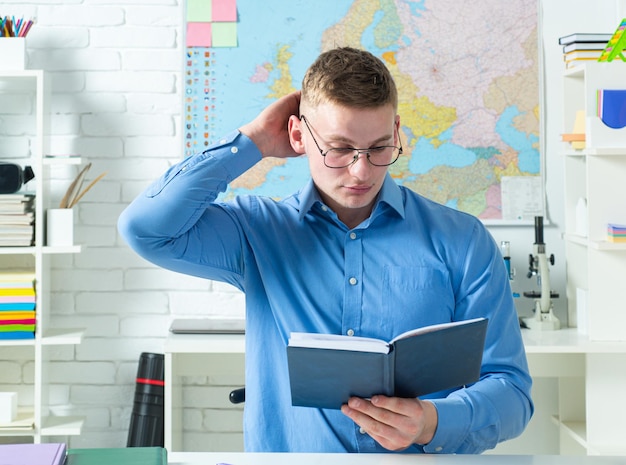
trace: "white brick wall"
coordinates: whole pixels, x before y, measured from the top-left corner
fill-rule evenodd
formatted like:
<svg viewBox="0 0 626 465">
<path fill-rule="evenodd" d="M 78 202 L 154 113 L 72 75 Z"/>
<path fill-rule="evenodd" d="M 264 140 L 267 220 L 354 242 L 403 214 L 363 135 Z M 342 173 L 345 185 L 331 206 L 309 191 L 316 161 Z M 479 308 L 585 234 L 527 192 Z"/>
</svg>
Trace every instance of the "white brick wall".
<svg viewBox="0 0 626 465">
<path fill-rule="evenodd" d="M 137 364 L 141 351 L 161 353 L 169 322 L 176 315 L 243 315 L 243 296 L 232 288 L 158 269 L 131 252 L 117 235 L 116 224 L 119 213 L 152 180 L 183 155 L 180 128 L 182 101 L 182 0 L 4 0 L 0 13 L 38 18 L 27 39 L 28 68 L 47 70 L 52 80 L 52 125 L 51 153 L 79 153 L 85 162 L 92 162 L 91 178 L 106 170 L 108 175 L 79 203 L 75 228 L 75 242 L 85 244 L 81 255 L 53 257 L 53 325 L 87 328 L 82 345 L 53 349 L 51 402 L 53 413 L 87 417 L 81 437 L 54 438 L 68 442 L 71 447 L 125 447 L 133 400 Z M 241 449 L 241 407 L 233 408 L 228 403 L 229 385 L 240 386 L 241 380 L 194 377 L 184 391 L 186 434 L 185 446 L 191 449 Z M 0 389 L 19 391 L 21 404 L 28 404 L 32 394 L 32 349 L 2 349 L 0 364 Z M 28 141 L 17 138 L 9 146 L 0 146 L 0 157 L 28 153 Z M 64 188 L 74 172 L 59 172 L 59 189 Z M 20 127 L 3 127 L 3 131 L 19 135 Z M 8 108 L 21 108 L 19 97 Z"/>
</svg>

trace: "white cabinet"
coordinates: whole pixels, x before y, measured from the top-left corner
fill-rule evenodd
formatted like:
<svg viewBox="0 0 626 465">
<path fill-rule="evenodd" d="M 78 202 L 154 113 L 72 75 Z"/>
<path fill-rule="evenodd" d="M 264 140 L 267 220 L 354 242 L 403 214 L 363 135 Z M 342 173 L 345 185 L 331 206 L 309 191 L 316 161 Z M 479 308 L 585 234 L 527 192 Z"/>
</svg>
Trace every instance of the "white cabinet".
<svg viewBox="0 0 626 465">
<path fill-rule="evenodd" d="M 597 115 L 598 91 L 606 89 L 626 89 L 626 63 L 615 61 L 610 63 L 592 62 L 566 71 L 564 75 L 564 133 L 571 133 L 577 111 L 585 111 L 585 148 L 577 150 L 567 146 L 564 154 L 565 182 L 565 231 L 567 270 L 567 291 L 569 319 L 584 336 L 586 346 L 581 366 L 582 374 L 564 380 L 559 392 L 560 399 L 558 424 L 561 429 L 561 453 L 584 453 L 592 455 L 626 454 L 624 439 L 626 431 L 626 399 L 623 394 L 626 381 L 626 245 L 607 241 L 607 223 L 626 224 L 626 195 L 622 192 L 626 180 L 626 128 L 614 129 L 605 125 Z"/>
<path fill-rule="evenodd" d="M 36 220 L 34 245 L 27 247 L 0 247 L 0 269 L 9 271 L 24 270 L 34 272 L 36 283 L 36 330 L 34 339 L 14 340 L 0 340 L 0 362 L 10 363 L 15 354 L 24 352 L 27 362 L 20 365 L 18 419 L 12 424 L 0 426 L 0 442 L 11 442 L 11 437 L 31 437 L 33 442 L 49 442 L 48 437 L 80 434 L 83 418 L 54 415 L 52 407 L 54 402 L 50 387 L 54 388 L 53 380 L 59 380 L 60 376 L 49 362 L 54 348 L 60 345 L 76 345 L 82 341 L 82 330 L 52 328 L 50 315 L 54 312 L 50 300 L 50 261 L 53 254 L 80 252 L 80 246 L 58 247 L 48 247 L 45 243 L 45 213 L 50 204 L 50 191 L 51 175 L 57 165 L 78 164 L 80 159 L 46 158 L 49 136 L 49 78 L 42 70 L 3 70 L 0 74 L 0 160 L 31 166 L 36 177 L 28 183 L 27 189 L 35 194 L 35 214 Z M 0 390 L 9 390 L 15 379 L 6 381 L 0 372 Z M 20 132 L 15 131 L 16 126 L 20 128 Z M 26 126 L 28 131 L 21 131 Z"/>
</svg>

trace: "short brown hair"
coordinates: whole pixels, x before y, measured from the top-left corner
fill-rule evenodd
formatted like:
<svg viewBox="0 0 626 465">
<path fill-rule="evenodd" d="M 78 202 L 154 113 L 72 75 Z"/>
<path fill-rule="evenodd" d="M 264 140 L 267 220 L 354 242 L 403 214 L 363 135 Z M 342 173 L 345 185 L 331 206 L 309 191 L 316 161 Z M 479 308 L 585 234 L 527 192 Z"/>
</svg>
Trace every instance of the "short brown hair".
<svg viewBox="0 0 626 465">
<path fill-rule="evenodd" d="M 340 47 L 322 53 L 309 68 L 304 76 L 302 84 L 302 100 L 313 107 L 328 102 L 354 108 L 374 108 L 390 104 L 397 109 L 398 101 L 396 85 L 388 69 L 382 61 L 370 52 L 349 47 Z"/>
</svg>

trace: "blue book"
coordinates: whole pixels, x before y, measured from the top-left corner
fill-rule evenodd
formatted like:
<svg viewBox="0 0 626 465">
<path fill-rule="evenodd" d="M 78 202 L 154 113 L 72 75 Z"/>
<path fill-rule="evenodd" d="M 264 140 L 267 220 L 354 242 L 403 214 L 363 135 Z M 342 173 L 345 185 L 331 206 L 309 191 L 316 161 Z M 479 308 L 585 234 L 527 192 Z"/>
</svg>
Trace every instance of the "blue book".
<svg viewBox="0 0 626 465">
<path fill-rule="evenodd" d="M 30 339 L 34 339 L 36 333 L 29 331 L 8 331 L 4 332 L 0 331 L 0 340 L 11 340 Z"/>
<path fill-rule="evenodd" d="M 606 126 L 616 129 L 626 127 L 626 89 L 622 90 L 615 90 L 603 89 L 598 91 L 598 115 Z"/>
<path fill-rule="evenodd" d="M 0 311 L 4 311 L 8 310 L 10 311 L 31 310 L 35 310 L 35 303 L 29 302 L 23 303 L 25 302 L 16 302 L 14 303 L 0 303 Z"/>
<path fill-rule="evenodd" d="M 308 407 L 338 409 L 352 396 L 367 398 L 377 394 L 409 398 L 451 389 L 474 383 L 479 379 L 488 320 L 483 317 L 471 320 L 453 322 L 419 328 L 402 334 L 389 342 L 377 339 L 352 336 L 305 333 L 292 333 L 287 349 L 292 405 Z"/>
</svg>

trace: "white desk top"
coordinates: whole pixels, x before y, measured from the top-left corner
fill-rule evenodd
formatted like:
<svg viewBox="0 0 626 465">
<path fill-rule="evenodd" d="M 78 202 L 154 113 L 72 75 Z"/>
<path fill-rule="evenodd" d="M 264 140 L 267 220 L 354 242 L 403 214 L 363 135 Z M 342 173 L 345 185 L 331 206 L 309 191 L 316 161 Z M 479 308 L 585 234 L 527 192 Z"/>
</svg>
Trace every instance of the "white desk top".
<svg viewBox="0 0 626 465">
<path fill-rule="evenodd" d="M 579 333 L 576 328 L 567 328 L 554 331 L 540 331 L 524 329 L 522 333 L 527 354 L 600 353 L 626 353 L 626 341 L 590 341 L 588 337 Z M 204 335 L 182 335 L 169 333 L 165 342 L 165 353 L 245 353 L 245 335 L 218 334 Z"/>
<path fill-rule="evenodd" d="M 396 465 L 409 464 L 416 465 L 499 465 L 503 464 L 512 465 L 626 465 L 626 457 L 576 456 L 563 456 L 551 455 L 547 456 L 515 455 L 415 455 L 389 454 L 286 454 L 274 453 L 252 454 L 220 452 L 211 453 L 199 452 L 174 452 L 168 455 L 168 464 L 173 465 L 320 465 Z"/>
</svg>

